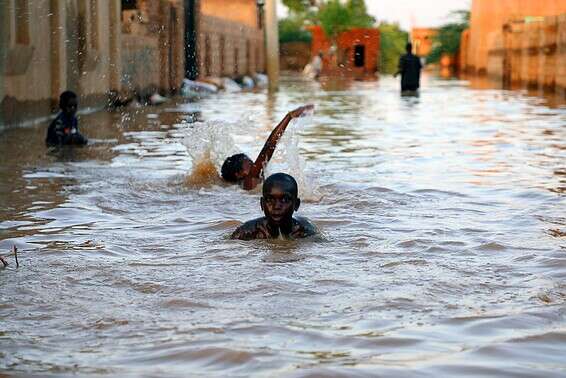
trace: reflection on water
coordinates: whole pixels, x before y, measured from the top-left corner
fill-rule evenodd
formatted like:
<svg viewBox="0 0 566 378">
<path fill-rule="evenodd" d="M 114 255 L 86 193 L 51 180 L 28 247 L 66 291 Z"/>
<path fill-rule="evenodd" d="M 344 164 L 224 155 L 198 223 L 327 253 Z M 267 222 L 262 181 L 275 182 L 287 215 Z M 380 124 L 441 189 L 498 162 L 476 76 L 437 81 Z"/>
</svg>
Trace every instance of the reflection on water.
<svg viewBox="0 0 566 378">
<path fill-rule="evenodd" d="M 93 144 L 86 148 L 48 153 L 43 146 L 44 128 L 37 127 L 8 130 L 0 133 L 0 249 L 6 255 L 13 243 L 20 247 L 20 269 L 12 264 L 0 273 L 0 370 L 31 375 L 149 375 L 186 376 L 188 371 L 208 376 L 391 376 L 454 376 L 458 375 L 561 376 L 565 370 L 566 317 L 565 194 L 566 186 L 566 109 L 558 102 L 471 84 L 462 80 L 442 80 L 425 75 L 420 96 L 399 96 L 397 82 L 387 76 L 376 82 L 309 83 L 293 76 L 283 80 L 281 92 L 270 96 L 264 93 L 223 94 L 195 103 L 84 115 L 80 125 Z M 241 151 L 255 157 L 273 126 L 290 110 L 309 101 L 317 105 L 315 116 L 292 125 L 270 170 L 287 169 L 302 177 L 306 200 L 299 212 L 321 226 L 325 238 L 309 241 L 232 241 L 226 237 L 240 222 L 260 215 L 259 192 L 246 192 L 210 177 L 228 151 Z"/>
</svg>

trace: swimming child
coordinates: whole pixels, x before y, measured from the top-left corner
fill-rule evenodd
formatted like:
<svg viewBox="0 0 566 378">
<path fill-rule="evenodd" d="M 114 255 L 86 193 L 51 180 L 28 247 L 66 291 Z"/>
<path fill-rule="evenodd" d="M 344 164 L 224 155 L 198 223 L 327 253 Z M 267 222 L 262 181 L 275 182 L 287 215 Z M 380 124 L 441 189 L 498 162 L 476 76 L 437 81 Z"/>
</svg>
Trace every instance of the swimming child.
<svg viewBox="0 0 566 378">
<path fill-rule="evenodd" d="M 303 238 L 314 235 L 318 233 L 316 226 L 309 220 L 303 217 L 293 217 L 294 212 L 298 210 L 300 205 L 300 200 L 298 197 L 298 186 L 296 180 L 290 175 L 283 173 L 277 173 L 268 177 L 263 184 L 263 195 L 260 201 L 260 204 L 265 216 L 246 222 L 235 230 L 231 236 L 232 239 L 248 240 L 259 239 L 274 239 L 280 237 L 291 239 Z"/>
<path fill-rule="evenodd" d="M 78 97 L 73 91 L 66 91 L 60 94 L 59 105 L 61 111 L 50 125 L 47 132 L 46 143 L 49 146 L 72 145 L 86 145 L 88 141 L 84 136 L 79 133 L 78 128 L 78 121 L 76 115 L 78 104 Z"/>
<path fill-rule="evenodd" d="M 240 183 L 245 190 L 250 190 L 255 188 L 261 181 L 264 168 L 271 158 L 275 150 L 277 144 L 291 120 L 300 117 L 304 112 L 312 110 L 315 107 L 312 105 L 307 105 L 298 108 L 288 113 L 272 132 L 267 140 L 258 156 L 254 162 L 246 155 L 242 153 L 234 155 L 226 159 L 223 164 L 221 170 L 221 175 L 223 179 L 229 182 Z"/>
</svg>

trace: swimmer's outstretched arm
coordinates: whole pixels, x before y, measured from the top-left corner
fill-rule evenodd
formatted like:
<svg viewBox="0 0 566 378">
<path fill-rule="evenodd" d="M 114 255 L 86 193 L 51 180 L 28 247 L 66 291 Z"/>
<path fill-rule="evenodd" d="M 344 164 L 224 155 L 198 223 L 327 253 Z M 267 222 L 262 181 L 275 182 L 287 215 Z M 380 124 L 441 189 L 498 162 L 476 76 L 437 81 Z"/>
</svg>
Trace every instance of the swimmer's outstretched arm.
<svg viewBox="0 0 566 378">
<path fill-rule="evenodd" d="M 302 106 L 294 110 L 289 112 L 271 133 L 258 156 L 252 168 L 251 168 L 249 176 L 255 178 L 259 178 L 264 166 L 272 157 L 277 144 L 291 120 L 299 117 L 306 111 L 313 110 L 314 106 L 310 104 L 308 105 Z"/>
</svg>

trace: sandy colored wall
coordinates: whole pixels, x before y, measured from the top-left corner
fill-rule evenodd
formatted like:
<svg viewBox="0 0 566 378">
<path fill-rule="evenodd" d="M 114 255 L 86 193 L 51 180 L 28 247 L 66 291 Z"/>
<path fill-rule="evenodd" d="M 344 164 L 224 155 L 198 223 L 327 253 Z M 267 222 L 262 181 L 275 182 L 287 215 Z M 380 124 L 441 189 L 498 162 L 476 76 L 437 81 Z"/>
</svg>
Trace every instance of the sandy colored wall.
<svg viewBox="0 0 566 378">
<path fill-rule="evenodd" d="M 468 70 L 480 73 L 486 73 L 488 62 L 488 51 L 493 49 L 494 33 L 501 31 L 504 24 L 511 20 L 518 19 L 522 19 L 529 16 L 544 16 L 557 15 L 566 12 L 566 0 L 473 0 L 470 27 L 470 43 L 468 53 L 468 60 L 465 65 Z"/>
<path fill-rule="evenodd" d="M 225 20 L 239 23 L 252 28 L 258 28 L 258 12 L 256 0 L 205 0 L 200 3 L 202 16 L 210 16 L 220 18 Z"/>
<path fill-rule="evenodd" d="M 154 91 L 159 88 L 160 80 L 160 66 L 158 38 L 150 36 L 143 36 L 122 34 L 121 49 L 122 66 L 121 79 L 122 89 L 128 93 L 142 93 Z"/>
<path fill-rule="evenodd" d="M 185 19 L 183 2 L 179 0 L 138 0 L 137 9 L 124 11 L 122 15 L 123 22 L 122 26 L 121 57 L 122 66 L 121 75 L 121 82 L 127 92 L 134 92 L 142 94 L 158 90 L 164 94 L 175 92 L 180 86 L 184 77 L 184 39 Z"/>
<path fill-rule="evenodd" d="M 2 110 L 1 104 L 2 104 L 5 96 L 4 73 L 5 66 L 6 62 L 6 58 L 8 49 L 10 36 L 8 20 L 8 10 L 6 2 L 0 2 L 0 132 L 5 122 L 4 119 L 4 113 Z"/>
<path fill-rule="evenodd" d="M 264 72 L 265 68 L 263 30 L 254 27 L 250 27 L 237 22 L 216 17 L 201 15 L 200 19 L 198 42 L 199 66 L 199 73 L 200 77 L 215 76 L 234 76 Z"/>
<path fill-rule="evenodd" d="M 2 118 L 8 123 L 19 123 L 29 116 L 34 117 L 49 114 L 51 109 L 51 71 L 50 40 L 51 30 L 49 21 L 47 17 L 50 11 L 50 5 L 48 0 L 38 0 L 29 8 L 28 39 L 27 43 L 17 43 L 16 38 L 16 15 L 13 1 L 2 1 L 9 32 L 6 54 L 5 67 L 2 73 L 4 94 L 0 108 L 3 114 Z"/>
<path fill-rule="evenodd" d="M 563 98 L 566 98 L 566 64 L 563 63 L 566 62 L 566 14 L 563 14 L 558 17 L 559 25 L 557 32 L 557 48 L 556 59 L 558 63 L 557 66 L 556 80 L 557 92 L 563 96 Z"/>
<path fill-rule="evenodd" d="M 469 56 L 468 58 L 469 53 L 470 37 L 470 29 L 465 29 L 461 35 L 460 44 L 460 48 L 458 54 L 458 71 L 464 72 L 469 61 Z"/>
<path fill-rule="evenodd" d="M 488 51 L 488 58 L 487 71 L 488 75 L 501 80 L 505 87 L 524 87 L 541 90 L 564 92 L 564 66 L 566 46 L 566 13 L 560 16 L 550 16 L 536 22 L 513 22 L 505 25 L 502 32 L 493 34 L 492 49 Z"/>
<path fill-rule="evenodd" d="M 16 124 L 35 119 L 44 119 L 57 109 L 58 95 L 65 90 L 72 90 L 80 94 L 80 108 L 105 105 L 107 91 L 117 82 L 111 83 L 114 76 L 111 71 L 118 69 L 115 54 L 111 54 L 111 47 L 116 48 L 117 16 L 111 17 L 112 12 L 119 12 L 116 2 L 96 0 L 39 0 L 27 1 L 27 17 L 18 17 L 14 5 L 16 0 L 4 0 L 0 4 L 3 16 L 8 20 L 3 23 L 9 31 L 5 50 L 4 68 L 0 73 L 2 77 L 2 97 L 0 101 L 1 119 L 4 124 Z"/>
</svg>

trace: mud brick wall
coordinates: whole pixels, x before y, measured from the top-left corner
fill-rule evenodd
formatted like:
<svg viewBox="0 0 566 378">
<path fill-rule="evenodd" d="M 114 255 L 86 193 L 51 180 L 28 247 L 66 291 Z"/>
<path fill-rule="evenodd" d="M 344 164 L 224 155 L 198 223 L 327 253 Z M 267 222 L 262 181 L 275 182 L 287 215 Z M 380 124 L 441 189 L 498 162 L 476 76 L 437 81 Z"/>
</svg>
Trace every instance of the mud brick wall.
<svg viewBox="0 0 566 378">
<path fill-rule="evenodd" d="M 236 76 L 256 73 L 265 71 L 264 46 L 263 30 L 237 22 L 203 14 L 200 19 L 198 43 L 199 63 L 199 75 L 203 77 L 212 76 L 216 77 L 225 76 Z"/>
</svg>

